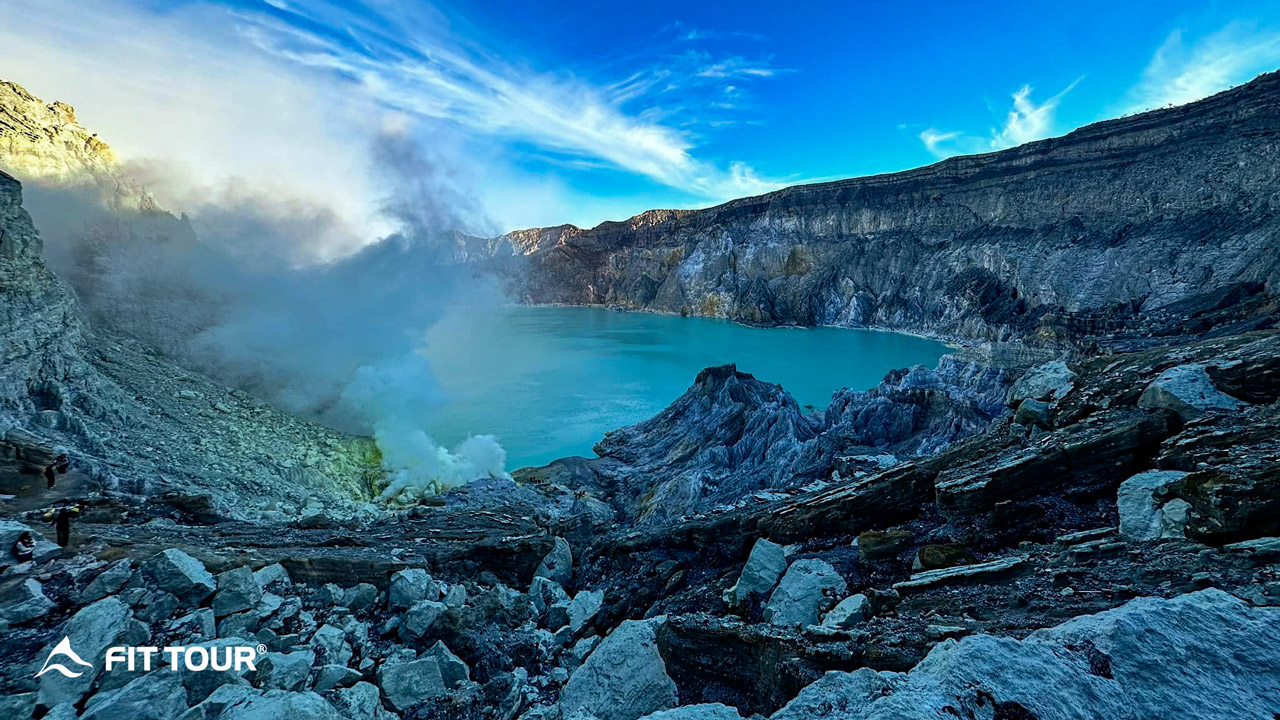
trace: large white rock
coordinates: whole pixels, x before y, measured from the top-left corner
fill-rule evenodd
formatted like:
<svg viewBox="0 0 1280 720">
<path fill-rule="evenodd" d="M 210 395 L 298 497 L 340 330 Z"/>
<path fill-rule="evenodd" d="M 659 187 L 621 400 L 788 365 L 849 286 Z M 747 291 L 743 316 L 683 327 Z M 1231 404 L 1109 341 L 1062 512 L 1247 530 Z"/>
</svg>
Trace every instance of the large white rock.
<svg viewBox="0 0 1280 720">
<path fill-rule="evenodd" d="M 786 626 L 817 625 L 821 616 L 835 604 L 837 598 L 847 593 L 847 583 L 829 563 L 816 559 L 803 559 L 792 563 L 777 586 L 764 610 L 764 619 L 773 624 Z"/>
<path fill-rule="evenodd" d="M 841 601 L 829 612 L 823 618 L 822 627 L 847 629 L 855 627 L 865 622 L 871 615 L 872 610 L 870 600 L 863 594 L 859 593 L 846 598 Z"/>
<path fill-rule="evenodd" d="M 724 592 L 723 600 L 732 607 L 741 606 L 752 592 L 763 595 L 770 591 L 787 568 L 785 551 L 784 547 L 760 537 L 754 544 L 736 584 Z"/>
<path fill-rule="evenodd" d="M 200 561 L 181 550 L 170 548 L 158 553 L 142 563 L 140 570 L 144 576 L 152 581 L 161 589 L 177 597 L 180 601 L 190 604 L 197 604 L 215 592 L 216 586 L 214 578 Z"/>
<path fill-rule="evenodd" d="M 562 587 L 567 587 L 572 579 L 572 554 L 570 546 L 567 541 L 559 537 L 555 537 L 552 550 L 541 560 L 535 571 L 534 577 L 543 577 L 552 580 Z"/>
<path fill-rule="evenodd" d="M 636 720 L 648 714 L 675 706 L 677 701 L 676 685 L 668 675 L 656 642 L 656 630 L 666 619 L 661 617 L 642 621 L 626 620 L 598 645 L 571 677 L 561 693 L 560 706 L 565 716 L 571 716 L 577 711 L 612 720 Z"/>
<path fill-rule="evenodd" d="M 941 717 L 1027 717 L 1039 720 L 1269 720 L 1280 706 L 1280 609 L 1253 607 L 1221 591 L 1211 589 L 1170 599 L 1142 598 L 1107 612 L 1080 617 L 1054 628 L 1037 631 L 1024 640 L 978 635 L 940 643 L 904 677 L 880 672 L 886 684 L 870 702 L 853 702 L 846 713 L 826 717 L 865 720 L 936 720 Z M 836 701 L 848 694 L 845 690 L 817 688 L 803 690 L 796 701 Z M 805 714 L 784 714 L 786 707 L 771 720 L 797 720 Z"/>
<path fill-rule="evenodd" d="M 1167 369 L 1144 390 L 1138 401 L 1139 407 L 1169 409 L 1188 419 L 1198 416 L 1209 410 L 1231 410 L 1241 406 L 1242 402 L 1218 390 L 1213 384 L 1203 364 L 1188 364 Z"/>
</svg>

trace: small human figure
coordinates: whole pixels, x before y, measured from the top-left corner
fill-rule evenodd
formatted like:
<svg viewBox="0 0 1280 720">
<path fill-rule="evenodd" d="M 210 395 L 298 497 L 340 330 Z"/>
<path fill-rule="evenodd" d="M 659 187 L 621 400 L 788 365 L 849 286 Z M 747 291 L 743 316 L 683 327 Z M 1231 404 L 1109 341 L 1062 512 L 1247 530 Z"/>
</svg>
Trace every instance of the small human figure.
<svg viewBox="0 0 1280 720">
<path fill-rule="evenodd" d="M 57 510 L 49 522 L 55 526 L 58 545 L 65 548 L 69 545 L 70 523 L 73 516 L 79 512 L 79 508 L 63 506 Z"/>
<path fill-rule="evenodd" d="M 12 548 L 12 552 L 19 562 L 26 562 L 32 560 L 34 556 L 35 544 L 32 533 L 28 531 L 24 531 L 19 537 Z"/>
<path fill-rule="evenodd" d="M 57 475 L 65 474 L 69 471 L 70 464 L 69 457 L 65 454 L 59 454 L 50 465 L 46 466 L 43 473 L 47 481 L 47 486 L 51 489 L 55 487 Z"/>
</svg>

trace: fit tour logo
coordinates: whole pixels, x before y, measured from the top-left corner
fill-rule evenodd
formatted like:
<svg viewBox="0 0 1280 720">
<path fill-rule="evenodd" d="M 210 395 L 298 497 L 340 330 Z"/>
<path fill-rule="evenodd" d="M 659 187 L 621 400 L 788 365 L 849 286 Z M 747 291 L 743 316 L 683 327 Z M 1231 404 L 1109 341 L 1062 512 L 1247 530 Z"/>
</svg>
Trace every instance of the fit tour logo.
<svg viewBox="0 0 1280 720">
<path fill-rule="evenodd" d="M 165 647 L 119 646 L 110 648 L 106 651 L 104 670 L 109 671 L 123 663 L 128 671 L 141 670 L 148 673 L 152 668 L 152 659 L 162 653 L 168 656 L 170 670 L 177 671 L 180 666 L 191 672 L 232 670 L 239 672 L 256 670 L 255 662 L 258 655 L 267 651 L 265 645 L 249 646 L 206 647 L 198 646 L 171 646 Z M 48 655 L 42 668 L 34 677 L 38 678 L 53 670 L 67 678 L 80 678 L 87 670 L 72 667 L 91 669 L 93 664 L 85 661 L 72 649 L 68 637 L 64 636 Z"/>
<path fill-rule="evenodd" d="M 68 678 L 79 678 L 84 671 L 73 671 L 65 665 L 54 661 L 55 658 L 64 657 L 76 665 L 83 667 L 92 668 L 92 664 L 84 661 L 71 648 L 68 637 L 64 636 L 50 653 L 41 669 L 34 677 L 38 678 L 50 671 L 55 671 Z"/>
</svg>

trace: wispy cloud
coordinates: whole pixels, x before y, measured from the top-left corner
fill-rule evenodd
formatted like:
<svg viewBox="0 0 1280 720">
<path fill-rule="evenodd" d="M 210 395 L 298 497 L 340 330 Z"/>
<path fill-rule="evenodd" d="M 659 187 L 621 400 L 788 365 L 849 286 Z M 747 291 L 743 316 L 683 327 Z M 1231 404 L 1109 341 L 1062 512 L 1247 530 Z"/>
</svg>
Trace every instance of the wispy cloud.
<svg viewBox="0 0 1280 720">
<path fill-rule="evenodd" d="M 1199 39 L 1188 39 L 1188 34 L 1182 30 L 1174 31 L 1155 53 L 1138 83 L 1127 95 L 1122 111 L 1128 113 L 1193 102 L 1249 80 L 1260 73 L 1276 69 L 1280 64 L 1280 31 L 1264 30 L 1242 23 L 1236 22 Z"/>
<path fill-rule="evenodd" d="M 1063 97 L 1079 83 L 1079 78 L 1066 88 L 1043 102 L 1037 103 L 1032 99 L 1033 87 L 1025 84 L 1011 96 L 1012 103 L 1005 115 L 1004 122 L 998 127 L 993 127 L 987 136 L 973 135 L 957 130 L 943 131 L 931 126 L 919 133 L 918 137 L 930 153 L 939 158 L 1001 150 L 1048 137 L 1057 132 L 1056 113 Z"/>
<path fill-rule="evenodd" d="M 698 50 L 683 54 L 655 72 L 639 72 L 615 84 L 599 86 L 574 75 L 551 73 L 516 65 L 449 41 L 403 11 L 386 5 L 374 19 L 353 15 L 338 7 L 313 5 L 306 23 L 288 13 L 242 14 L 243 32 L 260 48 L 291 63 L 343 76 L 384 106 L 414 116 L 449 121 L 474 134 L 523 142 L 554 152 L 600 162 L 711 201 L 772 189 L 778 184 L 741 169 L 740 163 L 718 164 L 697 156 L 695 139 L 678 125 L 663 122 L 676 111 L 654 101 L 654 94 L 670 92 L 703 79 L 768 78 L 783 70 L 738 56 L 716 57 Z M 643 97 L 646 106 L 638 112 L 626 109 Z"/>
</svg>

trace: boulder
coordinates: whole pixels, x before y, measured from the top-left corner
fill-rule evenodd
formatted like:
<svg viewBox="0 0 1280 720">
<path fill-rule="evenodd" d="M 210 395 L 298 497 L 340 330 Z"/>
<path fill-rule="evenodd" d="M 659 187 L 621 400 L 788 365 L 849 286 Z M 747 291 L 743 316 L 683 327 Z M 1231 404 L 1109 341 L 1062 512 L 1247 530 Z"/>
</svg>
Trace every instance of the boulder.
<svg viewBox="0 0 1280 720">
<path fill-rule="evenodd" d="M 130 609 L 120 600 L 113 596 L 100 600 L 81 609 L 54 634 L 60 639 L 43 649 L 37 657 L 43 668 L 39 666 L 32 673 L 40 672 L 38 678 L 40 704 L 50 708 L 64 702 L 76 703 L 84 696 L 100 673 L 106 649 L 115 645 L 132 630 Z M 51 668 L 54 663 L 64 666 L 73 676 L 67 676 Z M 72 653 L 87 664 L 76 663 Z"/>
<path fill-rule="evenodd" d="M 645 716 L 642 720 L 742 720 L 741 716 L 736 709 L 717 703 L 707 704 L 690 705 L 661 711 Z"/>
<path fill-rule="evenodd" d="M 823 617 L 821 625 L 824 627 L 846 629 L 855 627 L 865 622 L 872 614 L 871 602 L 864 594 L 856 594 L 842 600 L 829 612 Z"/>
<path fill-rule="evenodd" d="M 656 629 L 666 619 L 661 617 L 642 621 L 626 620 L 601 642 L 569 679 L 560 696 L 560 707 L 566 717 L 578 711 L 614 720 L 635 720 L 653 712 L 674 707 L 677 701 L 676 685 L 667 674 L 665 664 L 656 644 Z"/>
<path fill-rule="evenodd" d="M 258 694 L 252 687 L 246 684 L 227 684 L 217 688 L 203 700 L 179 717 L 182 720 L 216 720 L 226 707 L 245 700 L 250 697 Z"/>
<path fill-rule="evenodd" d="M 424 652 L 422 657 L 435 660 L 439 668 L 442 680 L 447 688 L 455 689 L 463 683 L 470 680 L 470 671 L 466 663 L 452 653 L 442 641 L 437 641 L 428 650 Z"/>
<path fill-rule="evenodd" d="M 764 595 L 773 589 L 787 567 L 784 547 L 761 537 L 754 544 L 736 584 L 724 592 L 723 599 L 731 607 L 740 607 L 752 593 Z"/>
<path fill-rule="evenodd" d="M 342 605 L 352 610 L 360 611 L 373 606 L 377 600 L 378 590 L 374 585 L 367 583 L 360 583 L 355 586 L 344 590 Z"/>
<path fill-rule="evenodd" d="M 292 582 L 288 572 L 279 562 L 264 567 L 254 572 L 254 578 L 262 592 L 275 591 L 286 591 L 292 588 Z"/>
<path fill-rule="evenodd" d="M 424 658 L 413 661 L 383 666 L 377 673 L 378 684 L 387 700 L 396 711 L 403 712 L 432 698 L 445 696 L 447 691 L 438 662 L 431 658 Z"/>
<path fill-rule="evenodd" d="M 178 549 L 171 548 L 160 552 L 143 562 L 140 569 L 144 577 L 153 582 L 162 590 L 174 595 L 182 602 L 193 605 L 197 604 L 215 592 L 216 586 L 214 578 L 199 560 Z"/>
<path fill-rule="evenodd" d="M 318 658 L 325 664 L 337 664 L 346 665 L 353 655 L 353 650 L 347 641 L 345 632 L 341 629 L 332 625 L 326 624 L 315 631 L 310 641 L 311 648 L 315 651 Z"/>
<path fill-rule="evenodd" d="M 1006 404 L 1011 407 L 1017 407 L 1026 399 L 1041 400 L 1060 400 L 1073 390 L 1077 374 L 1061 361 L 1051 361 L 1032 368 L 1015 381 L 1006 394 Z"/>
<path fill-rule="evenodd" d="M 977 560 L 974 555 L 968 547 L 960 543 L 943 543 L 925 545 L 920 548 L 913 563 L 913 570 L 933 570 L 971 564 Z"/>
<path fill-rule="evenodd" d="M 262 598 L 262 590 L 250 568 L 243 566 L 216 575 L 216 593 L 213 598 L 212 607 L 215 617 L 220 617 L 254 608 Z"/>
<path fill-rule="evenodd" d="M 581 591 L 577 593 L 567 607 L 567 623 L 573 633 L 577 633 L 596 617 L 603 605 L 604 597 L 604 591 L 598 590 L 596 591 Z"/>
<path fill-rule="evenodd" d="M 1163 509 L 1166 503 L 1160 496 L 1160 492 L 1180 482 L 1188 472 L 1152 470 L 1135 475 L 1122 482 L 1117 491 L 1117 507 L 1119 518 L 1119 534 L 1129 541 L 1155 541 L 1167 536 Z M 1176 500 L 1183 506 L 1189 507 L 1184 500 Z M 1185 527 L 1185 512 L 1181 523 Z M 1177 531 L 1171 529 L 1170 535 Z M 1176 536 L 1181 537 L 1180 531 Z"/>
<path fill-rule="evenodd" d="M 546 612 L 555 605 L 569 602 L 570 598 L 560 585 L 554 581 L 543 577 L 535 577 L 530 585 L 529 597 L 537 613 L 541 614 Z"/>
<path fill-rule="evenodd" d="M 279 690 L 271 690 L 259 695 L 249 695 L 240 701 L 229 705 L 217 716 L 217 720 L 346 720 L 331 704 L 318 694 L 311 692 L 290 692 Z"/>
<path fill-rule="evenodd" d="M 420 568 L 407 568 L 395 572 L 391 577 L 388 595 L 388 608 L 392 610 L 407 609 L 424 600 L 437 601 L 440 597 L 440 590 L 439 586 L 426 571 Z"/>
<path fill-rule="evenodd" d="M 31 577 L 20 582 L 7 584 L 0 596 L 0 620 L 9 625 L 16 625 L 30 621 L 45 615 L 56 606 L 45 596 L 41 583 Z"/>
<path fill-rule="evenodd" d="M 427 634 L 447 608 L 444 603 L 430 600 L 423 600 L 404 613 L 401 619 L 401 633 L 411 639 L 419 638 Z"/>
<path fill-rule="evenodd" d="M 171 720 L 180 716 L 187 710 L 187 694 L 179 674 L 166 671 L 156 671 L 139 676 L 101 701 L 92 703 L 86 713 L 81 716 L 82 720 Z"/>
<path fill-rule="evenodd" d="M 822 615 L 835 603 L 835 598 L 844 594 L 848 590 L 844 580 L 829 563 L 816 559 L 803 559 L 791 564 L 771 596 L 764 610 L 764 620 L 776 625 L 792 626 L 817 625 Z"/>
<path fill-rule="evenodd" d="M 862 668 L 853 672 L 832 671 L 807 686 L 782 708 L 770 716 L 769 720 L 809 720 L 813 718 L 829 718 L 833 720 L 852 720 L 863 717 L 874 701 L 891 691 L 904 676 L 896 673 L 877 672 L 868 668 Z"/>
<path fill-rule="evenodd" d="M 358 682 L 350 687 L 338 690 L 332 694 L 331 701 L 341 714 L 349 720 L 379 720 L 396 717 L 382 707 L 379 689 L 371 683 L 365 682 Z"/>
<path fill-rule="evenodd" d="M 110 565 L 87 585 L 81 593 L 80 598 L 81 602 L 88 603 L 116 593 L 133 577 L 132 562 L 131 558 L 124 558 Z"/>
<path fill-rule="evenodd" d="M 1191 419 L 1211 410 L 1232 410 L 1242 406 L 1242 402 L 1218 390 L 1209 376 L 1203 364 L 1187 364 L 1167 369 L 1144 389 L 1138 401 L 1139 407 L 1172 410 L 1185 419 Z"/>
<path fill-rule="evenodd" d="M 255 685 L 260 688 L 293 691 L 303 689 L 310 674 L 316 655 L 312 650 L 287 653 L 269 652 L 258 657 L 256 664 Z"/>
<path fill-rule="evenodd" d="M 1018 405 L 1012 420 L 1017 424 L 1029 427 L 1049 428 L 1051 424 L 1051 417 L 1052 407 L 1049 403 L 1031 398 L 1026 398 Z"/>
<path fill-rule="evenodd" d="M 343 688 L 352 686 L 361 680 L 363 676 L 358 670 L 341 665 L 331 664 L 322 666 L 318 671 L 312 689 L 316 692 L 327 692 L 335 688 Z"/>
<path fill-rule="evenodd" d="M 540 577 L 550 579 L 562 587 L 568 586 L 572 580 L 572 553 L 569 543 L 561 537 L 555 537 L 552 550 L 540 561 L 534 573 L 535 578 Z"/>
</svg>

